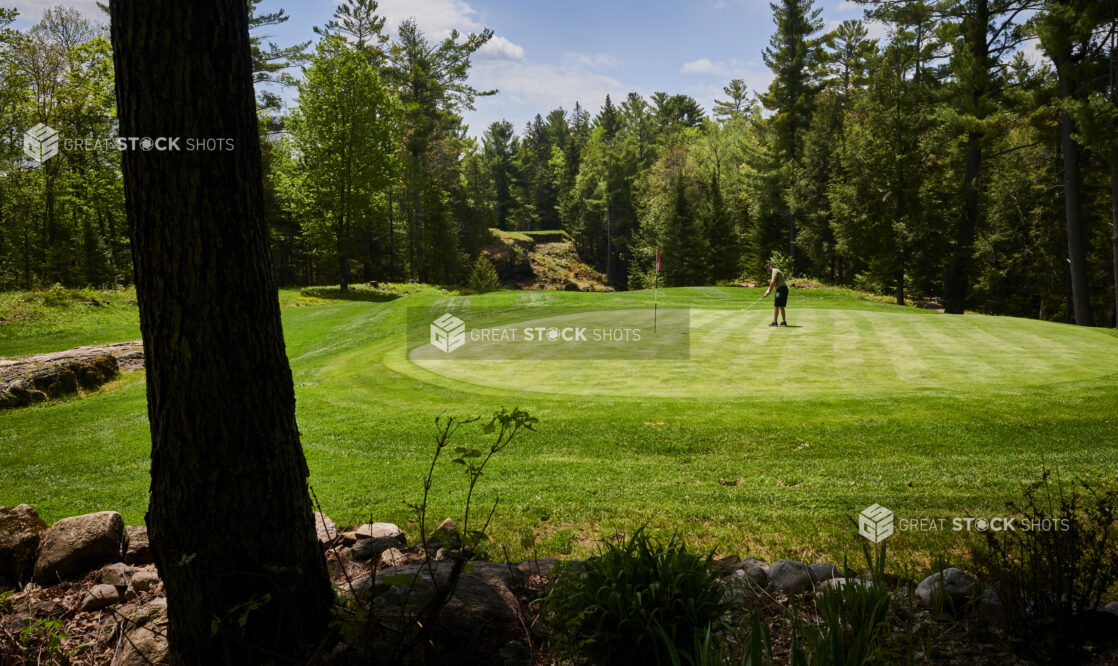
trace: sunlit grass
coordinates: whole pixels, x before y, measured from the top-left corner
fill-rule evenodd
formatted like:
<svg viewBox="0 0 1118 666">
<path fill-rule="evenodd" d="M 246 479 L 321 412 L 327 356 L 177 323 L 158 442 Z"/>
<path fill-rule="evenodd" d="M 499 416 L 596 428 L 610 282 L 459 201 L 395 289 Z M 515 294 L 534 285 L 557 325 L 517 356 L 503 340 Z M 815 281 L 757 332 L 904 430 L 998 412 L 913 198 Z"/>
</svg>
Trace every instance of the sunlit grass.
<svg viewBox="0 0 1118 666">
<path fill-rule="evenodd" d="M 680 392 L 643 390 L 659 371 L 653 362 L 620 382 L 606 365 L 595 373 L 573 361 L 527 371 L 429 371 L 410 362 L 404 350 L 407 307 L 457 308 L 595 305 L 623 308 L 651 306 L 652 293 L 499 292 L 471 297 L 410 284 L 409 294 L 377 299 L 330 292 L 282 292 L 285 333 L 297 391 L 299 423 L 316 493 L 327 513 L 340 522 L 374 519 L 407 523 L 428 460 L 436 415 L 483 415 L 501 407 L 524 407 L 540 418 L 540 426 L 491 463 L 479 489 L 482 505 L 499 497 L 492 534 L 513 558 L 522 556 L 521 532 L 535 532 L 538 554 L 587 554 L 599 538 L 647 524 L 655 531 L 681 531 L 689 541 L 728 553 L 834 559 L 861 552 L 850 518 L 875 501 L 910 518 L 994 515 L 1046 466 L 1069 478 L 1082 477 L 1114 483 L 1118 469 L 1118 337 L 1101 331 L 1009 318 L 947 316 L 896 306 L 850 292 L 826 289 L 794 290 L 788 317 L 803 329 L 769 330 L 767 302 L 741 313 L 761 290 L 699 287 L 661 291 L 660 306 L 697 308 L 696 320 L 716 322 L 696 336 L 691 369 L 676 364 L 669 370 Z M 138 377 L 107 393 L 0 415 L 0 504 L 31 502 L 50 520 L 90 510 L 117 509 L 136 524 L 146 511 L 148 438 L 143 386 Z M 916 566 L 966 545 L 966 534 L 904 532 L 890 538 L 891 553 Z M 74 317 L 66 327 L 42 337 L 33 329 L 4 339 L 5 349 L 49 350 L 57 339 L 80 345 L 92 334 Z M 432 512 L 441 516 L 459 513 L 465 484 L 450 464 L 436 478 Z M 139 336 L 120 321 L 120 340 Z M 469 431 L 475 444 L 484 443 L 480 431 Z M 612 381 L 612 393 L 594 389 Z"/>
</svg>

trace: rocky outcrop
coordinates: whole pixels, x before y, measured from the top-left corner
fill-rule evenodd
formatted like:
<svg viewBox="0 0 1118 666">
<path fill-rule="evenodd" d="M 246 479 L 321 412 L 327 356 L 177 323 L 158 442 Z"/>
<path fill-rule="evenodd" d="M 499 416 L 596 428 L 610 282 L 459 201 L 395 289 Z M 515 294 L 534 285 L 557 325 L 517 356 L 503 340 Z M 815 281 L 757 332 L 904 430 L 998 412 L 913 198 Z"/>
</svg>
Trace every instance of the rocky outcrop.
<svg viewBox="0 0 1118 666">
<path fill-rule="evenodd" d="M 128 342 L 75 348 L 67 351 L 0 359 L 0 409 L 22 407 L 51 398 L 57 398 L 78 393 L 79 390 L 92 391 L 114 378 L 121 372 L 128 372 L 143 367 L 143 351 L 141 342 Z"/>
<path fill-rule="evenodd" d="M 121 515 L 113 510 L 61 519 L 44 533 L 32 577 L 40 585 L 52 584 L 61 579 L 73 578 L 101 565 L 121 560 L 123 555 L 124 535 L 124 524 Z"/>
</svg>

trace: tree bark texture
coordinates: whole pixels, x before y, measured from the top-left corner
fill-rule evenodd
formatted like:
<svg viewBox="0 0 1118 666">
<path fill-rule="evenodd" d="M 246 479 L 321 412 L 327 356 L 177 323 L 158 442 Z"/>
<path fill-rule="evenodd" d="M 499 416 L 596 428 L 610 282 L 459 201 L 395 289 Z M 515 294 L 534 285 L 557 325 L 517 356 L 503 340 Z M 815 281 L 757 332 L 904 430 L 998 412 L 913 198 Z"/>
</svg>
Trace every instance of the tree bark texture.
<svg viewBox="0 0 1118 666">
<path fill-rule="evenodd" d="M 147 521 L 153 553 L 167 592 L 171 647 L 178 663 L 259 663 L 297 654 L 324 632 L 333 596 L 322 551 L 316 539 L 307 487 L 308 470 L 297 431 L 292 378 L 284 348 L 276 287 L 267 252 L 261 159 L 251 68 L 246 3 L 241 0 L 113 0 L 111 30 L 121 137 L 180 137 L 179 150 L 127 150 L 122 154 L 127 213 L 145 351 L 148 412 L 152 435 L 151 490 Z M 219 141 L 207 150 L 188 150 L 188 139 Z"/>
</svg>

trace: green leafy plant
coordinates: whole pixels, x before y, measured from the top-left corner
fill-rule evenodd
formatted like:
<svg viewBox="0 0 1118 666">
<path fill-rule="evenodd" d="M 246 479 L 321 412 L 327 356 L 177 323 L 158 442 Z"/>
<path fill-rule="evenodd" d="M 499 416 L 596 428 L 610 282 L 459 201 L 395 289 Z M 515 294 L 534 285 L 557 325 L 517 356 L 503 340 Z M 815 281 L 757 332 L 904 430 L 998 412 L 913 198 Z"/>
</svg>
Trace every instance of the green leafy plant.
<svg viewBox="0 0 1118 666">
<path fill-rule="evenodd" d="M 1009 628 L 1019 650 L 1050 658 L 1069 659 L 1080 651 L 1095 629 L 1092 619 L 1098 619 L 1094 612 L 1106 592 L 1118 582 L 1118 491 L 1081 483 L 1067 487 L 1045 469 L 1040 480 L 1025 488 L 1022 502 L 1010 505 L 1010 511 L 1020 515 L 1016 529 L 985 532 L 983 543 L 975 551 L 975 560 L 981 572 L 980 580 L 987 581 L 997 594 Z"/>
<path fill-rule="evenodd" d="M 717 625 L 729 606 L 725 598 L 725 587 L 711 567 L 711 553 L 704 556 L 689 552 L 676 534 L 665 544 L 653 539 L 641 528 L 621 544 L 607 543 L 604 552 L 589 560 L 564 567 L 543 604 L 544 613 L 550 616 L 553 646 L 559 650 L 587 656 L 596 663 L 623 664 L 668 664 L 702 640 L 706 632 Z"/>
</svg>

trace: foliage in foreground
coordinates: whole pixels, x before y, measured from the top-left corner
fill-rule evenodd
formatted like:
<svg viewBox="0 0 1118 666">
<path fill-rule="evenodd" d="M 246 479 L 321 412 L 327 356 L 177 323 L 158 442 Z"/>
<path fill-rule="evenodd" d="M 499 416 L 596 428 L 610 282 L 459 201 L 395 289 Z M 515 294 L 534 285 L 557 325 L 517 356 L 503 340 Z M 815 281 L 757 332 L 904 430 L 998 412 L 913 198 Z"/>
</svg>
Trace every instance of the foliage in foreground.
<svg viewBox="0 0 1118 666">
<path fill-rule="evenodd" d="M 1014 513 L 1022 516 L 1016 529 L 986 532 L 984 545 L 975 552 L 975 559 L 1000 600 L 1011 635 L 1017 647 L 1025 652 L 1062 658 L 1078 652 L 1097 628 L 1093 620 L 1105 620 L 1094 611 L 1103 601 L 1103 597 L 1118 581 L 1118 526 L 1117 521 L 1118 491 L 1093 487 L 1085 483 L 1067 488 L 1058 478 L 1053 484 L 1050 472 L 1046 470 L 1040 480 L 1026 487 L 1021 505 L 1010 505 Z"/>
<path fill-rule="evenodd" d="M 671 655 L 691 648 L 697 640 L 701 641 L 727 610 L 726 589 L 710 566 L 711 555 L 702 556 L 689 552 L 681 539 L 675 535 L 665 544 L 653 539 L 641 528 L 621 544 L 607 543 L 603 553 L 582 563 L 571 565 L 562 571 L 543 605 L 552 622 L 552 643 L 558 650 L 577 652 L 591 657 L 594 662 L 612 664 L 671 663 Z"/>
</svg>

